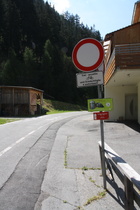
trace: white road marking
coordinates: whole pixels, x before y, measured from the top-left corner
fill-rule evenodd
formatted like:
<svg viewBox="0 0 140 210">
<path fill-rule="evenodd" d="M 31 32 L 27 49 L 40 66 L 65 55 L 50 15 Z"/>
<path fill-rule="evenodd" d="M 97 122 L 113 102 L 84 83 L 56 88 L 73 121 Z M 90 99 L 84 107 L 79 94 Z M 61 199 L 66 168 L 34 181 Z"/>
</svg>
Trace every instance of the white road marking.
<svg viewBox="0 0 140 210">
<path fill-rule="evenodd" d="M 26 138 L 31 135 L 36 131 L 34 130 L 32 131 L 25 136 L 21 138 L 11 145 L 0 152 L 0 156 L 1 156 L 10 150 L 15 146 L 21 142 Z M 38 130 L 42 127 L 40 127 L 36 130 Z"/>
<path fill-rule="evenodd" d="M 17 144 L 24 140 L 26 138 L 24 137 L 20 138 L 20 139 L 16 141 L 16 145 Z"/>
<path fill-rule="evenodd" d="M 0 152 L 0 156 L 4 155 L 4 154 L 10 150 L 15 146 L 21 142 L 26 138 L 31 135 L 36 131 L 44 127 L 45 126 L 47 125 L 43 125 L 37 128 L 37 129 L 32 131 L 26 135 L 27 136 L 22 137 L 14 143 L 12 144 L 11 145 Z M 55 122 L 59 120 L 60 119 L 62 118 L 59 116 L 56 117 L 52 118 L 54 119 L 49 119 L 50 122 Z M 4 125 L 6 125 L 5 123 Z"/>
<path fill-rule="evenodd" d="M 34 130 L 28 134 L 26 135 L 28 136 L 34 133 L 36 131 Z M 37 130 L 38 130 L 38 129 L 37 128 Z"/>
<path fill-rule="evenodd" d="M 11 149 L 13 147 L 7 147 L 7 148 L 0 152 L 0 156 L 1 156 Z"/>
</svg>

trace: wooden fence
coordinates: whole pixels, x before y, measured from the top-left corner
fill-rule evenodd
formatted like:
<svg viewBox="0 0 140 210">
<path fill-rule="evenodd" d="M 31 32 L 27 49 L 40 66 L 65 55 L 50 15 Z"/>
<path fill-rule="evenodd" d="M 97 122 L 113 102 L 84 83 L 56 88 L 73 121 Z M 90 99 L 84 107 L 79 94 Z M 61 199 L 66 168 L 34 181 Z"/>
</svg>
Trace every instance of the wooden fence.
<svg viewBox="0 0 140 210">
<path fill-rule="evenodd" d="M 113 170 L 123 184 L 124 185 L 125 199 L 125 209 L 128 210 L 133 210 L 134 208 L 134 201 L 136 202 L 139 207 L 140 207 L 140 175 L 128 164 L 113 150 L 105 143 L 104 150 L 106 166 L 110 171 L 113 177 Z M 102 162 L 102 149 L 101 142 L 99 142 L 99 147 L 101 159 L 101 164 Z"/>
</svg>

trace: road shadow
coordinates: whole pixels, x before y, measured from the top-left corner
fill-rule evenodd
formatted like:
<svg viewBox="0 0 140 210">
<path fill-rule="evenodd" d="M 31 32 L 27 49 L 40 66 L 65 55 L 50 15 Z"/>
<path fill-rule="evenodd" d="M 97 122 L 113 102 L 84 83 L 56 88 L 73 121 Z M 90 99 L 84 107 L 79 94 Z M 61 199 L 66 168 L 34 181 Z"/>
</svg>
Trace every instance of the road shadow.
<svg viewBox="0 0 140 210">
<path fill-rule="evenodd" d="M 113 180 L 109 179 L 108 175 L 106 178 L 106 182 L 107 181 L 110 186 L 111 184 L 111 186 L 115 191 L 115 196 L 108 188 L 107 190 L 108 194 L 121 206 L 125 209 L 125 194 L 124 190 L 120 187 L 119 187 L 115 181 L 116 180 Z"/>
<path fill-rule="evenodd" d="M 122 122 L 127 126 L 136 131 L 140 133 L 140 124 L 136 121 L 135 121 L 131 120 L 133 121 L 130 120 Z"/>
<path fill-rule="evenodd" d="M 119 186 L 115 180 L 111 179 L 107 176 L 106 179 L 107 183 L 114 189 L 115 193 L 116 194 L 112 193 L 109 189 L 107 189 L 107 193 L 120 205 L 123 209 L 126 209 L 125 202 L 125 193 L 123 188 Z M 134 206 L 133 210 L 137 210 L 138 209 Z"/>
<path fill-rule="evenodd" d="M 105 123 L 119 123 L 124 124 L 134 130 L 140 133 L 140 124 L 135 120 L 125 120 L 121 121 L 116 121 L 118 122 L 112 121 L 105 121 Z"/>
</svg>

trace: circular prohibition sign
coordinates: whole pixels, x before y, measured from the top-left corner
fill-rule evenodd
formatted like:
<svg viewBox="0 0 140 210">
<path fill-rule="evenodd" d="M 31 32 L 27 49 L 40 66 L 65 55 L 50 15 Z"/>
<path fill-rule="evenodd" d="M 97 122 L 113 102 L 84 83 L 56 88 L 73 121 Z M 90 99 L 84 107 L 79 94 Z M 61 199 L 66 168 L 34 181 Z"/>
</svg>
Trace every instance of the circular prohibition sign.
<svg viewBox="0 0 140 210">
<path fill-rule="evenodd" d="M 104 57 L 104 51 L 103 47 L 100 42 L 95 39 L 91 38 L 87 38 L 78 42 L 76 46 L 74 48 L 72 54 L 72 60 L 74 64 L 78 69 L 82 71 L 87 72 L 95 70 L 102 64 Z"/>
</svg>

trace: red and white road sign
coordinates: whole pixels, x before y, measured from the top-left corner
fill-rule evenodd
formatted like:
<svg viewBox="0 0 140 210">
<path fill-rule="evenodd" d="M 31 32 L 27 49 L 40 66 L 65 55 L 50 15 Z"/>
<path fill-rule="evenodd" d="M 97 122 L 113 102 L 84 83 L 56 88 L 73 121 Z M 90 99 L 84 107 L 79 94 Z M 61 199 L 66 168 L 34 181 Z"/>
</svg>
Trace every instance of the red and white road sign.
<svg viewBox="0 0 140 210">
<path fill-rule="evenodd" d="M 105 120 L 109 119 L 109 112 L 96 112 L 98 113 L 93 113 L 94 120 Z"/>
<path fill-rule="evenodd" d="M 95 39 L 90 38 L 86 38 L 78 42 L 76 46 L 74 48 L 72 54 L 72 59 L 74 64 L 78 69 L 82 71 L 87 72 L 95 70 L 102 64 L 104 57 L 104 51 L 103 47 L 101 43 Z"/>
</svg>

